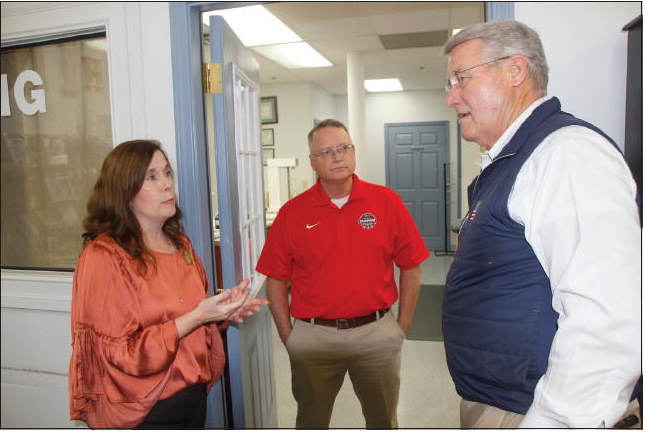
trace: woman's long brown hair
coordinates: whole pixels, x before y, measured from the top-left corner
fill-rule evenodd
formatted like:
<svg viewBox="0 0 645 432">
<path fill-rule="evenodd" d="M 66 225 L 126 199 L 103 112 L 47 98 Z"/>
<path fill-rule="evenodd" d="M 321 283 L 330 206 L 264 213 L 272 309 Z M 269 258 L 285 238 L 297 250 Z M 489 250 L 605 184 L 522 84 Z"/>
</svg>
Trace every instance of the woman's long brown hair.
<svg viewBox="0 0 645 432">
<path fill-rule="evenodd" d="M 89 197 L 87 205 L 87 214 L 83 222 L 84 234 L 84 246 L 104 232 L 113 238 L 138 264 L 138 270 L 142 275 L 146 273 L 148 264 L 156 265 L 155 259 L 145 245 L 140 224 L 129 205 L 143 185 L 147 170 L 155 152 L 160 151 L 168 159 L 159 142 L 150 140 L 134 140 L 121 143 L 107 155 L 103 163 L 100 174 Z M 178 250 L 186 252 L 186 246 L 182 240 L 183 231 L 180 222 L 182 214 L 176 203 L 176 213 L 164 223 L 162 230 Z"/>
</svg>

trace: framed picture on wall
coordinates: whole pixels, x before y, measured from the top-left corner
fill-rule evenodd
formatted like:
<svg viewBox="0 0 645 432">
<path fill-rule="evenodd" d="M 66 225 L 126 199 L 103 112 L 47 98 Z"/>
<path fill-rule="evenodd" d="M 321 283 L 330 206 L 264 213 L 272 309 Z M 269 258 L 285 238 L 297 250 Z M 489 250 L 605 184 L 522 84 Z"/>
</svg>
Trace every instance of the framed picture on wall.
<svg viewBox="0 0 645 432">
<path fill-rule="evenodd" d="M 266 149 L 262 149 L 262 157 L 263 165 L 266 166 L 267 164 L 267 159 L 272 159 L 275 157 L 275 153 L 273 148 L 264 148 Z"/>
<path fill-rule="evenodd" d="M 267 146 L 274 146 L 274 129 L 270 128 L 268 129 L 262 129 L 261 132 L 261 140 L 262 146 L 266 147 Z"/>
<path fill-rule="evenodd" d="M 261 99 L 260 116 L 262 124 L 273 124 L 278 123 L 277 98 L 276 96 L 270 96 L 268 97 L 262 97 Z"/>
</svg>

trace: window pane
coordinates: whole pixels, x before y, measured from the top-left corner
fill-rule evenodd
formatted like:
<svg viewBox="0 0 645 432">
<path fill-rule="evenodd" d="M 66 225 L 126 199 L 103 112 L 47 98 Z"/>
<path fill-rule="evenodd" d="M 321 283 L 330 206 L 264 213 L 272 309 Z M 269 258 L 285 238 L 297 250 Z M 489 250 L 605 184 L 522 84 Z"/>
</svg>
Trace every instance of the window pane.
<svg viewBox="0 0 645 432">
<path fill-rule="evenodd" d="M 235 79 L 234 98 L 235 128 L 235 142 L 237 153 L 238 188 L 239 196 L 239 219 L 243 277 L 252 279 L 252 291 L 256 291 L 264 279 L 255 271 L 254 266 L 258 259 L 265 239 L 263 196 L 261 178 L 262 165 L 261 158 L 259 107 L 259 96 L 258 89 L 253 87 L 239 74 L 237 68 L 232 68 Z"/>
<path fill-rule="evenodd" d="M 102 161 L 112 147 L 111 122 L 107 62 L 107 45 L 104 35 L 1 50 L 2 95 L 1 144 L 1 264 L 3 268 L 52 269 L 66 270 L 74 267 L 82 245 L 82 222 L 89 193 L 98 175 Z"/>
</svg>

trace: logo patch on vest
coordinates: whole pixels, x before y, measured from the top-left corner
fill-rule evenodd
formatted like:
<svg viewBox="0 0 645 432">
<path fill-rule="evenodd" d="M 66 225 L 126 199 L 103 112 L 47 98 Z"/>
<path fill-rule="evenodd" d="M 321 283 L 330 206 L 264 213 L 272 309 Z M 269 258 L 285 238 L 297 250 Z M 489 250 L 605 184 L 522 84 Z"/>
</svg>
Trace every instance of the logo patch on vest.
<svg viewBox="0 0 645 432">
<path fill-rule="evenodd" d="M 373 215 L 370 213 L 363 213 L 358 220 L 359 225 L 363 228 L 366 229 L 371 229 L 375 226 L 377 222 L 377 218 Z"/>
<path fill-rule="evenodd" d="M 480 201 L 477 202 L 476 205 L 469 215 L 468 220 L 471 221 L 475 220 L 478 210 L 480 207 L 482 203 L 481 199 Z"/>
</svg>

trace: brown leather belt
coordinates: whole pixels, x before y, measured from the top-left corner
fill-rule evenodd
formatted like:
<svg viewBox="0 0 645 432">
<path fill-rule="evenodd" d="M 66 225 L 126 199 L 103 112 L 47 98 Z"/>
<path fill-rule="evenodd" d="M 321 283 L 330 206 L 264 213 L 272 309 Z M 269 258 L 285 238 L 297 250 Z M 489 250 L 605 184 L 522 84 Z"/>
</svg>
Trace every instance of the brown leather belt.
<svg viewBox="0 0 645 432">
<path fill-rule="evenodd" d="M 305 319 L 299 318 L 299 320 L 322 326 L 334 327 L 340 330 L 358 327 L 376 321 L 384 316 L 391 308 L 385 308 L 387 309 L 382 309 L 368 315 L 349 319 L 334 319 L 312 318 Z"/>
</svg>

